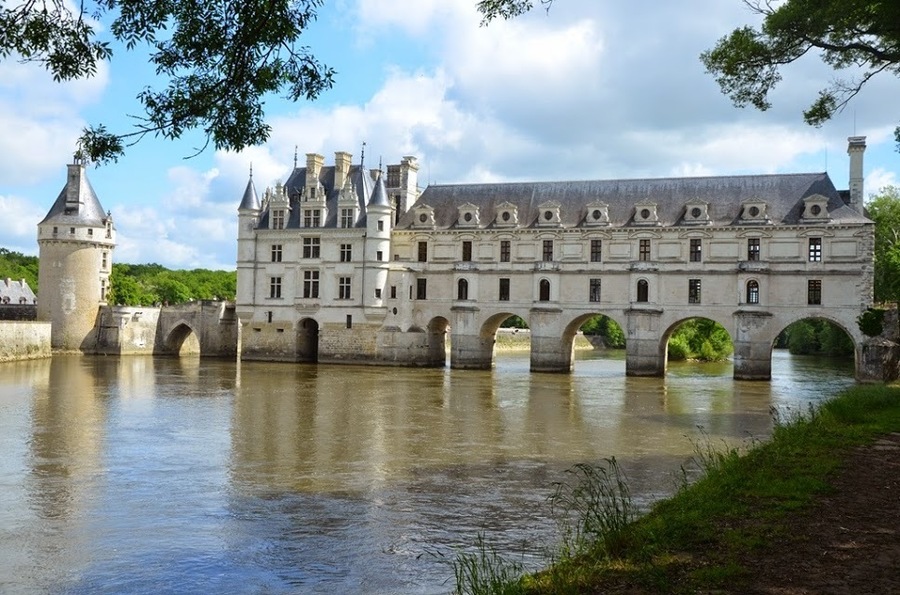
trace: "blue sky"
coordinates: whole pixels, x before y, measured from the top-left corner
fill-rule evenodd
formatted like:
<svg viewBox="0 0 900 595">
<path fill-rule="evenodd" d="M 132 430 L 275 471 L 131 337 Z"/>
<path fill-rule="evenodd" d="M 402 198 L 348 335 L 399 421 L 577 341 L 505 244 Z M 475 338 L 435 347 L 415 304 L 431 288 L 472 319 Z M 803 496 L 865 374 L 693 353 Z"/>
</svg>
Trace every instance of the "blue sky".
<svg viewBox="0 0 900 595">
<path fill-rule="evenodd" d="M 595 0 L 557 0 L 548 14 L 539 9 L 518 20 L 480 27 L 474 0 L 328 0 L 303 42 L 338 72 L 335 87 L 313 103 L 290 103 L 274 97 L 267 101 L 267 115 L 274 132 L 266 145 L 234 153 L 211 150 L 186 160 L 204 141 L 197 133 L 172 142 L 148 137 L 115 164 L 91 169 L 88 175 L 104 207 L 113 213 L 118 233 L 117 262 L 156 262 L 172 268 L 234 268 L 237 209 L 252 161 L 257 190 L 287 178 L 295 153 L 321 152 L 331 165 L 334 151 L 347 150 L 358 163 L 362 141 L 367 142 L 366 164 L 395 163 L 405 154 L 420 158 L 420 184 L 533 180 L 596 179 L 828 171 L 838 188 L 847 188 L 846 138 L 857 133 L 869 137 L 865 163 L 866 194 L 900 181 L 900 159 L 891 134 L 900 117 L 900 79 L 875 78 L 844 112 L 819 130 L 805 125 L 800 114 L 835 74 L 813 56 L 787 69 L 768 112 L 733 108 L 697 58 L 721 36 L 754 19 L 740 0 L 645 0 L 628 4 Z M 81 128 L 102 122 L 115 131 L 128 130 L 128 115 L 140 110 L 134 96 L 155 76 L 143 56 L 120 51 L 93 79 L 57 85 L 39 68 L 9 60 L 0 62 L 0 185 L 0 246 L 37 255 L 36 226 L 60 191 Z"/>
</svg>

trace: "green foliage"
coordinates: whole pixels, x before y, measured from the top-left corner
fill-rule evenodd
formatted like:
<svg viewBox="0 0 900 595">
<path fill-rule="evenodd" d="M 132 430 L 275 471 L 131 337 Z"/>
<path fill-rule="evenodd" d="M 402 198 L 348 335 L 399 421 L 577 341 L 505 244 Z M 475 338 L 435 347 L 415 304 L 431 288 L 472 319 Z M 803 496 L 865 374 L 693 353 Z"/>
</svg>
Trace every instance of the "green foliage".
<svg viewBox="0 0 900 595">
<path fill-rule="evenodd" d="M 524 568 L 522 564 L 515 561 L 510 561 L 500 556 L 496 549 L 486 542 L 483 534 L 479 533 L 476 539 L 475 552 L 460 552 L 452 563 L 454 571 L 455 585 L 454 593 L 458 595 L 517 595 L 525 592 L 520 580 L 524 573 Z"/>
<path fill-rule="evenodd" d="M 869 308 L 856 319 L 860 329 L 866 336 L 873 337 L 881 335 L 884 329 L 883 323 L 885 315 L 885 310 L 876 308 Z"/>
<path fill-rule="evenodd" d="M 793 323 L 780 333 L 775 343 L 775 347 L 786 348 L 794 355 L 812 355 L 845 356 L 854 354 L 855 348 L 852 340 L 844 330 L 836 324 L 824 319 L 807 319 Z"/>
<path fill-rule="evenodd" d="M 871 0 L 787 0 L 783 2 L 747 2 L 747 6 L 764 19 L 759 29 L 747 26 L 736 29 L 718 41 L 714 48 L 703 53 L 700 58 L 709 73 L 713 74 L 722 91 L 738 106 L 752 105 L 761 110 L 769 109 L 768 95 L 781 79 L 781 69 L 810 53 L 815 53 L 828 65 L 837 70 L 852 68 L 863 72 L 859 78 L 848 80 L 836 78 L 828 88 L 820 90 L 817 98 L 804 113 L 805 120 L 812 125 L 821 125 L 844 107 L 861 89 L 870 78 L 882 72 L 900 74 L 900 29 L 896 25 L 900 20 L 900 3 Z"/>
<path fill-rule="evenodd" d="M 136 96 L 144 111 L 131 132 L 110 133 L 102 124 L 85 130 L 79 144 L 83 157 L 102 163 L 116 160 L 123 152 L 126 144 L 133 144 L 148 134 L 173 139 L 192 129 L 200 129 L 217 149 L 236 150 L 265 142 L 271 130 L 264 120 L 264 102 L 272 93 L 280 93 L 290 100 L 313 99 L 332 86 L 334 71 L 317 61 L 309 48 L 298 44 L 301 34 L 308 29 L 325 0 L 211 0 L 142 2 L 131 0 L 89 0 L 75 4 L 59 0 L 36 3 L 30 2 L 0 4 L 0 58 L 14 56 L 43 65 L 58 82 L 93 76 L 100 62 L 113 58 L 110 42 L 99 40 L 91 20 L 102 22 L 102 30 L 130 50 L 143 46 L 149 53 L 149 60 L 166 86 L 161 89 L 147 87 Z"/>
<path fill-rule="evenodd" d="M 518 316 L 514 315 L 509 317 L 500 324 L 500 328 L 510 328 L 527 329 L 529 328 L 525 320 Z"/>
<path fill-rule="evenodd" d="M 612 319 L 604 315 L 598 315 L 593 317 L 583 324 L 580 329 L 585 335 L 590 335 L 603 336 L 606 347 L 620 349 L 625 347 L 625 336 L 620 326 Z"/>
<path fill-rule="evenodd" d="M 37 294 L 38 290 L 38 258 L 34 256 L 27 256 L 20 253 L 3 248 L 0 248 L 0 279 L 25 280 L 31 289 Z"/>
<path fill-rule="evenodd" d="M 533 8 L 533 0 L 480 0 L 477 4 L 477 9 L 482 15 L 482 25 L 486 25 L 496 18 L 509 19 L 519 16 L 529 11 Z M 549 11 L 550 6 L 554 0 L 540 0 L 541 4 Z"/>
<path fill-rule="evenodd" d="M 204 269 L 184 270 L 169 270 L 157 264 L 136 265 L 122 264 L 113 264 L 111 275 L 109 302 L 113 304 L 134 306 L 156 304 L 176 304 L 195 300 L 224 299 L 233 300 L 236 292 L 236 273 L 232 271 L 212 271 Z"/>
<path fill-rule="evenodd" d="M 684 322 L 678 326 L 669 338 L 668 347 L 668 359 L 677 360 L 693 359 L 703 361 L 720 361 L 725 359 L 733 352 L 733 345 L 727 331 L 719 324 L 711 320 L 703 318 L 696 318 Z"/>
<path fill-rule="evenodd" d="M 874 295 L 876 302 L 900 302 L 900 187 L 888 186 L 872 197 L 866 206 L 868 217 L 875 222 L 874 266 L 875 278 Z"/>
</svg>

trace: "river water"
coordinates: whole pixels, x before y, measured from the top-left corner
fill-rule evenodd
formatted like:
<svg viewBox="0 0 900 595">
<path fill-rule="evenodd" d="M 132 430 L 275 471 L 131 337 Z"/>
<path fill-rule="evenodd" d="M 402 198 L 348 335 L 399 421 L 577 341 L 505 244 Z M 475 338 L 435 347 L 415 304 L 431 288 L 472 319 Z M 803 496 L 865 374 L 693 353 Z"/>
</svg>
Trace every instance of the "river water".
<svg viewBox="0 0 900 595">
<path fill-rule="evenodd" d="M 528 354 L 500 354 L 492 371 L 221 362 L 213 360 L 56 356 L 49 360 L 0 364 L 0 593 L 445 593 L 451 590 L 453 553 L 472 547 L 479 532 L 496 549 L 534 569 L 557 536 L 545 498 L 571 465 L 616 456 L 640 505 L 670 493 L 697 440 L 733 445 L 767 437 L 772 428 L 772 407 L 791 415 L 853 383 L 852 362 L 796 357 L 775 351 L 772 382 L 733 381 L 731 364 L 671 364 L 667 378 L 626 378 L 621 354 L 580 353 L 572 375 L 530 374 Z"/>
</svg>

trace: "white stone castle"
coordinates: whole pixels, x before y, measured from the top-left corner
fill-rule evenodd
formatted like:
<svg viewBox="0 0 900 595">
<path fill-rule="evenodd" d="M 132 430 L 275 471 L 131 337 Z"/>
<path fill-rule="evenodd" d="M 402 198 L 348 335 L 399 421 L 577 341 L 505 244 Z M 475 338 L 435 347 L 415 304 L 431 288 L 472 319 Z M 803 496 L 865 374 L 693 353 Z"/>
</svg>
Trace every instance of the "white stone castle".
<svg viewBox="0 0 900 595">
<path fill-rule="evenodd" d="M 383 172 L 352 164 L 350 153 L 336 152 L 334 166 L 325 166 L 323 155 L 307 154 L 306 167 L 295 167 L 286 182 L 258 196 L 251 176 L 239 208 L 236 311 L 240 322 L 240 357 L 247 360 L 349 362 L 431 366 L 445 365 L 449 339 L 451 367 L 488 369 L 493 363 L 493 342 L 498 327 L 510 314 L 523 317 L 531 329 L 531 370 L 568 371 L 573 367 L 573 339 L 580 325 L 598 313 L 616 320 L 626 333 L 628 375 L 662 375 L 665 371 L 667 337 L 684 320 L 703 316 L 724 325 L 735 343 L 735 378 L 769 379 L 772 344 L 787 325 L 805 318 L 825 318 L 838 324 L 856 341 L 858 358 L 863 338 L 855 319 L 872 301 L 873 223 L 863 215 L 863 137 L 849 138 L 850 191 L 838 191 L 826 173 L 655 179 L 448 185 L 433 185 L 418 191 L 416 158 L 406 157 Z"/>
</svg>

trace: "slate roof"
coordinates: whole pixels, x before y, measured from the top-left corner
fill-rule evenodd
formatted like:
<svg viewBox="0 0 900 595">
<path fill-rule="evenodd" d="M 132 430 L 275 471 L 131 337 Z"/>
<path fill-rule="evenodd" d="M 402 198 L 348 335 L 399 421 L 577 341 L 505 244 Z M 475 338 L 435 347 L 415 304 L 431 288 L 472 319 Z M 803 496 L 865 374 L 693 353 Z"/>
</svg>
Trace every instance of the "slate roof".
<svg viewBox="0 0 900 595">
<path fill-rule="evenodd" d="M 828 210 L 833 223 L 865 223 L 870 221 L 846 204 L 826 173 L 791 174 L 609 180 L 441 185 L 428 186 L 396 225 L 395 229 L 414 228 L 415 206 L 426 205 L 434 208 L 435 228 L 446 229 L 456 226 L 459 206 L 468 203 L 478 206 L 482 229 L 494 227 L 498 205 L 508 202 L 516 206 L 519 228 L 535 226 L 541 204 L 555 202 L 560 205 L 561 227 L 574 227 L 582 224 L 591 203 L 608 203 L 610 227 L 634 225 L 634 204 L 641 202 L 656 203 L 660 226 L 682 225 L 686 204 L 691 201 L 708 203 L 710 225 L 731 225 L 739 222 L 743 201 L 760 200 L 766 203 L 768 217 L 772 223 L 786 225 L 799 223 L 803 208 L 803 198 L 819 193 L 828 199 Z"/>
<path fill-rule="evenodd" d="M 359 218 L 356 223 L 355 227 L 366 227 L 365 207 L 372 194 L 375 184 L 366 168 L 361 165 L 351 165 L 348 177 L 354 185 L 358 206 Z M 322 226 L 334 228 L 338 226 L 339 209 L 338 204 L 341 188 L 335 188 L 335 166 L 323 166 L 320 170 L 318 179 L 326 194 L 327 217 Z M 291 209 L 285 228 L 300 228 L 302 203 L 298 199 L 299 194 L 306 185 L 306 167 L 298 167 L 293 170 L 285 184 L 285 190 L 289 198 Z M 264 228 L 268 226 L 268 208 L 260 216 L 259 227 Z"/>
<path fill-rule="evenodd" d="M 259 210 L 261 205 L 252 179 L 252 173 L 239 206 L 239 210 L 249 209 L 254 210 Z"/>
<path fill-rule="evenodd" d="M 0 281 L 0 303 L 7 303 L 11 305 L 19 305 L 23 297 L 26 304 L 34 304 L 36 298 L 35 294 L 24 279 L 19 281 L 7 278 Z"/>
<path fill-rule="evenodd" d="M 50 223 L 56 223 L 60 225 L 83 225 L 95 227 L 104 227 L 106 218 L 106 213 L 99 201 L 86 175 L 79 177 L 84 181 L 80 191 L 81 203 L 77 210 L 67 209 L 66 204 L 66 197 L 68 186 L 68 181 L 45 217 L 39 224 Z"/>
</svg>

